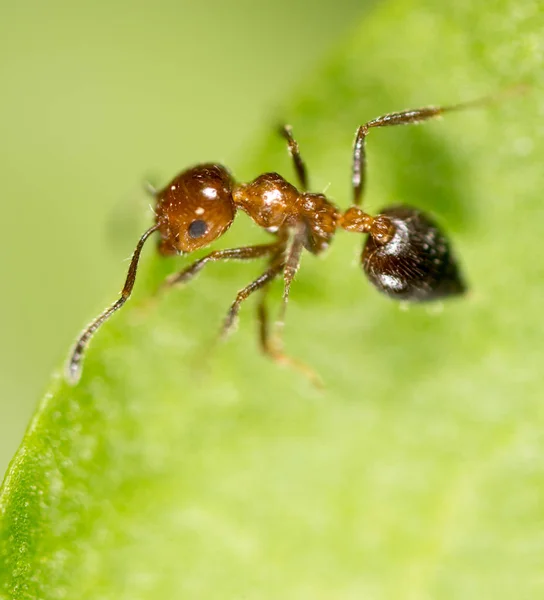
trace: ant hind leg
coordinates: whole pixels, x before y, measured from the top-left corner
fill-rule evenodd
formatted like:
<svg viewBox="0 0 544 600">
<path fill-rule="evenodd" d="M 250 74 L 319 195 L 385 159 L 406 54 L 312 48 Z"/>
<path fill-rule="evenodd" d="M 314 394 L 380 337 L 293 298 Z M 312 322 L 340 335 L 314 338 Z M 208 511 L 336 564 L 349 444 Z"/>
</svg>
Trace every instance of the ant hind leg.
<svg viewBox="0 0 544 600">
<path fill-rule="evenodd" d="M 292 282 L 299 268 L 302 252 L 304 247 L 303 245 L 305 232 L 304 227 L 300 226 L 294 231 L 290 244 L 287 249 L 283 271 L 284 286 L 282 302 L 279 315 L 276 324 L 278 330 L 281 331 L 284 326 L 286 313 L 289 297 Z"/>
<path fill-rule="evenodd" d="M 446 113 L 474 108 L 487 105 L 500 99 L 498 96 L 491 96 L 453 105 L 439 106 L 429 106 L 389 113 L 370 120 L 358 128 L 353 148 L 352 171 L 352 182 L 353 204 L 359 207 L 363 198 L 366 181 L 366 159 L 365 142 L 371 128 L 376 128 L 421 123 L 441 116 Z M 517 85 L 513 91 L 524 91 Z"/>
<path fill-rule="evenodd" d="M 268 285 L 263 289 L 257 309 L 259 332 L 259 340 L 262 352 L 268 357 L 278 364 L 289 367 L 296 370 L 302 374 L 318 389 L 324 389 L 324 384 L 320 376 L 309 366 L 304 363 L 285 354 L 282 347 L 282 341 L 280 335 L 271 336 L 270 329 L 270 323 L 266 301 L 266 297 L 268 290 Z"/>
</svg>

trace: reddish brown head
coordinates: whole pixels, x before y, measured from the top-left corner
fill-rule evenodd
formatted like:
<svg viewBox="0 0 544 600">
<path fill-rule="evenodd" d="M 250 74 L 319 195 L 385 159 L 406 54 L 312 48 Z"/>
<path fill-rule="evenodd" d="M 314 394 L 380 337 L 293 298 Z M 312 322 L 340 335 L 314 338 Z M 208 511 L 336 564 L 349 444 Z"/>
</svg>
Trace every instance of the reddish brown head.
<svg viewBox="0 0 544 600">
<path fill-rule="evenodd" d="M 222 235 L 232 224 L 236 210 L 232 197 L 232 179 L 230 173 L 222 166 L 215 164 L 204 164 L 196 166 L 181 173 L 157 194 L 156 218 L 161 236 L 159 250 L 163 254 L 189 253 L 208 245 Z"/>
</svg>

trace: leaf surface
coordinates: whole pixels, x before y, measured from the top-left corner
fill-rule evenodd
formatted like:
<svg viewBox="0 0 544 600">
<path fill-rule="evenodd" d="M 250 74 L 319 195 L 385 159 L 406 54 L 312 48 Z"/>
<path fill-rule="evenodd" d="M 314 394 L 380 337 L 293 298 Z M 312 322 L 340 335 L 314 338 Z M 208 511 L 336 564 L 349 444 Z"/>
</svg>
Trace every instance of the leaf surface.
<svg viewBox="0 0 544 600">
<path fill-rule="evenodd" d="M 226 345 L 212 350 L 214 335 L 236 290 L 258 274 L 259 265 L 212 265 L 191 287 L 173 292 L 152 309 L 145 302 L 164 276 L 179 267 L 179 261 L 159 259 L 146 250 L 134 299 L 99 332 L 89 353 L 80 385 L 71 389 L 56 375 L 8 471 L 0 497 L 0 588 L 7 599 L 109 598 L 118 600 L 158 598 L 259 599 L 537 598 L 543 595 L 542 558 L 544 550 L 544 437 L 542 299 L 544 295 L 542 101 L 544 14 L 542 2 L 497 0 L 485 3 L 391 0 L 378 6 L 284 107 L 308 165 L 314 191 L 326 191 L 343 208 L 349 205 L 350 149 L 356 125 L 386 112 L 429 104 L 450 104 L 497 92 L 522 81 L 529 91 L 484 109 L 456 113 L 426 125 L 372 131 L 368 140 L 369 184 L 364 206 L 373 213 L 388 204 L 409 203 L 431 212 L 450 234 L 472 291 L 465 299 L 445 303 L 442 311 L 417 306 L 404 311 L 369 287 L 357 263 L 362 237 L 340 232 L 326 258 L 305 257 L 293 289 L 285 335 L 288 352 L 315 367 L 327 384 L 321 394 L 298 374 L 272 365 L 257 352 L 253 303 L 243 307 L 239 331 Z M 236 172 L 246 179 L 264 171 L 292 172 L 282 141 L 263 131 L 266 139 Z M 267 238 L 241 217 L 224 245 Z"/>
</svg>

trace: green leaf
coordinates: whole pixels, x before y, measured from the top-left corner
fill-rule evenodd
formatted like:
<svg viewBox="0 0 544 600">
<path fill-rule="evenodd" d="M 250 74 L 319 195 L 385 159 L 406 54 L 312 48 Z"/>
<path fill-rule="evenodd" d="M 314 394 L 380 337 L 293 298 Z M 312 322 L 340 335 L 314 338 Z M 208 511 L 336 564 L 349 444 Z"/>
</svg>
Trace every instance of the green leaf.
<svg viewBox="0 0 544 600">
<path fill-rule="evenodd" d="M 292 292 L 285 335 L 288 352 L 314 366 L 328 385 L 321 394 L 297 373 L 273 365 L 257 353 L 254 305 L 243 307 L 239 331 L 225 346 L 214 348 L 212 340 L 235 291 L 258 273 L 257 265 L 214 265 L 187 289 L 173 292 L 151 308 L 145 302 L 163 276 L 179 267 L 178 261 L 155 258 L 146 250 L 134 300 L 99 332 L 88 355 L 81 384 L 72 389 L 57 376 L 37 412 L 6 477 L 0 500 L 0 588 L 7 599 L 108 598 L 114 599 L 181 598 L 231 599 L 538 598 L 544 594 L 542 563 L 544 548 L 544 437 L 542 301 L 544 294 L 542 167 L 544 158 L 541 95 L 544 43 L 544 10 L 541 2 L 496 0 L 486 3 L 393 0 L 381 3 L 285 109 L 309 166 L 313 190 L 324 190 L 344 208 L 349 204 L 350 147 L 357 124 L 386 112 L 429 104 L 449 104 L 500 91 L 523 80 L 529 91 L 488 108 L 450 114 L 442 122 L 371 132 L 368 142 L 369 180 L 365 207 L 374 212 L 389 203 L 405 202 L 430 210 L 450 233 L 472 289 L 465 299 L 445 303 L 442 313 L 425 306 L 403 310 L 375 292 L 363 278 L 356 258 L 363 238 L 341 232 L 325 259 L 306 256 Z M 237 174 L 248 178 L 267 169 L 292 173 L 282 141 L 268 133 L 267 142 Z M 224 245 L 267 239 L 242 216 Z"/>
</svg>

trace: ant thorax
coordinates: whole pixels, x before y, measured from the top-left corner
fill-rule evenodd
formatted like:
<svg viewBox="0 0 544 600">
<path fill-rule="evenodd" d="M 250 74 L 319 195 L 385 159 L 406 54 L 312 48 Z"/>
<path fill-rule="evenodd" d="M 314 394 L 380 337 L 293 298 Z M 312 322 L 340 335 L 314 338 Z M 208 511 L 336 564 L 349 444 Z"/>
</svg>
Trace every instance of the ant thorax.
<svg viewBox="0 0 544 600">
<path fill-rule="evenodd" d="M 306 233 L 304 245 L 307 250 L 314 254 L 318 254 L 327 249 L 331 242 L 341 217 L 341 212 L 339 208 L 331 202 L 322 194 L 317 194 L 307 193 L 300 196 L 297 203 L 299 208 L 299 214 L 306 226 Z"/>
<path fill-rule="evenodd" d="M 280 175 L 276 173 L 267 173 L 246 184 L 239 184 L 234 187 L 233 196 L 236 205 L 246 212 L 255 223 L 271 232 L 275 232 L 284 227 L 294 228 L 303 227 L 303 247 L 316 255 L 327 248 L 332 240 L 341 214 L 340 210 L 322 194 L 302 193 L 298 191 L 296 187 L 289 183 Z"/>
<path fill-rule="evenodd" d="M 233 192 L 234 203 L 245 212 L 260 227 L 273 231 L 289 225 L 294 226 L 297 221 L 298 212 L 297 201 L 300 194 L 294 185 L 289 183 L 280 175 L 276 173 L 264 173 L 249 183 L 235 185 Z"/>
</svg>

